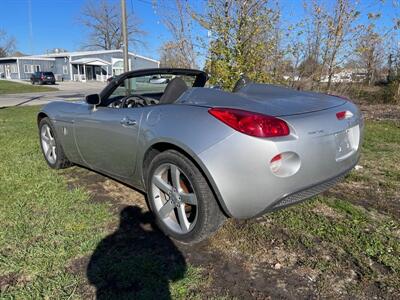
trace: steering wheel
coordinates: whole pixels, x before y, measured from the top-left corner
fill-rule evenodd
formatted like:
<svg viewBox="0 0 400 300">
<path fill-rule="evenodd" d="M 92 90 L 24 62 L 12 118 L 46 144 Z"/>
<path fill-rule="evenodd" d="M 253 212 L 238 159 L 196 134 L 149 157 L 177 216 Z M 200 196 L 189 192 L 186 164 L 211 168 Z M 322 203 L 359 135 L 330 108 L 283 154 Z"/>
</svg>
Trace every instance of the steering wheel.
<svg viewBox="0 0 400 300">
<path fill-rule="evenodd" d="M 121 105 L 119 106 L 123 108 L 136 107 L 143 107 L 149 105 L 151 105 L 151 101 L 144 97 L 140 95 L 129 95 L 131 96 L 127 96 L 121 100 Z"/>
<path fill-rule="evenodd" d="M 110 102 L 112 103 L 108 105 L 109 107 L 116 108 L 120 108 L 121 106 L 121 100 L 117 100 L 112 102 Z"/>
</svg>

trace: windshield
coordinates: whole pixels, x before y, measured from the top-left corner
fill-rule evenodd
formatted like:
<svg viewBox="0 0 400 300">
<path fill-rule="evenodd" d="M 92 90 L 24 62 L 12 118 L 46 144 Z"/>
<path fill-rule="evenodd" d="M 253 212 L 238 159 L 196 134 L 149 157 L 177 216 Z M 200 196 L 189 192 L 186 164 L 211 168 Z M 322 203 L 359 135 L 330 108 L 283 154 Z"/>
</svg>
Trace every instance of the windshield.
<svg viewBox="0 0 400 300">
<path fill-rule="evenodd" d="M 113 92 L 108 99 L 112 101 L 118 99 L 122 97 L 134 95 L 149 95 L 154 96 L 158 95 L 161 96 L 169 82 L 174 78 L 179 77 L 184 80 L 184 81 L 188 87 L 192 87 L 195 81 L 196 77 L 195 75 L 183 75 L 161 74 L 155 75 L 149 75 L 137 77 L 129 78 L 125 79 Z"/>
</svg>

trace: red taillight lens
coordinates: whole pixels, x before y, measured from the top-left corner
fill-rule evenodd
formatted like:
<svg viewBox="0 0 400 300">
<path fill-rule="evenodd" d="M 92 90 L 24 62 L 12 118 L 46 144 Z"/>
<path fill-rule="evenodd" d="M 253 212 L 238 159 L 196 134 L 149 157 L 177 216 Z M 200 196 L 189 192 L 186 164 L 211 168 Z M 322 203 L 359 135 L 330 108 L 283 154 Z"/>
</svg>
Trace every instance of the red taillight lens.
<svg viewBox="0 0 400 300">
<path fill-rule="evenodd" d="M 338 120 L 342 120 L 345 119 L 346 113 L 347 112 L 344 111 L 336 113 L 336 116 Z"/>
<path fill-rule="evenodd" d="M 234 129 L 243 133 L 249 135 L 257 137 L 273 137 L 286 136 L 290 134 L 289 128 L 286 122 L 280 119 L 274 117 L 251 112 L 236 109 L 226 108 L 213 108 L 209 110 L 209 113 L 219 120 L 223 122 Z"/>
<path fill-rule="evenodd" d="M 353 116 L 353 115 L 354 114 L 349 111 L 343 111 L 336 113 L 336 116 L 338 120 L 342 120 L 350 118 Z"/>
<path fill-rule="evenodd" d="M 44 75 L 41 75 L 41 79 L 43 80 L 45 78 Z"/>
</svg>

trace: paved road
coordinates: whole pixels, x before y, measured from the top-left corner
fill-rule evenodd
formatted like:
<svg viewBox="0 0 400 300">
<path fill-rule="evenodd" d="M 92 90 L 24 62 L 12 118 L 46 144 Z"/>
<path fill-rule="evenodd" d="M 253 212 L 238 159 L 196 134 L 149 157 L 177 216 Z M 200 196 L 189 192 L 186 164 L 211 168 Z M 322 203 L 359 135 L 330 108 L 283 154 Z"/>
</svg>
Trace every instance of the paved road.
<svg viewBox="0 0 400 300">
<path fill-rule="evenodd" d="M 89 94 L 98 93 L 105 87 L 105 83 L 97 82 L 89 82 L 85 83 L 75 82 L 61 82 L 56 86 L 60 91 L 49 92 L 31 93 L 10 94 L 6 94 L 0 95 L 0 108 L 15 106 L 40 105 L 48 103 L 53 101 L 68 100 L 82 100 L 85 96 Z"/>
</svg>

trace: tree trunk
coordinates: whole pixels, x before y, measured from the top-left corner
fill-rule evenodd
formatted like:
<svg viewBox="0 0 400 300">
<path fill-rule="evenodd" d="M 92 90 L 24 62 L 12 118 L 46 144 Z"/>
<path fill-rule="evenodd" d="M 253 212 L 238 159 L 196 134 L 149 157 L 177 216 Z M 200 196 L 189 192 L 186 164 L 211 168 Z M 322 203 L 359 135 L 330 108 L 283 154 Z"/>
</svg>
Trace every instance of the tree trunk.
<svg viewBox="0 0 400 300">
<path fill-rule="evenodd" d="M 327 89 L 326 87 L 327 91 L 327 92 L 331 92 L 330 91 L 332 80 L 333 71 L 332 73 L 332 67 L 330 64 L 328 72 L 328 78 Z"/>
<path fill-rule="evenodd" d="M 394 99 L 395 103 L 400 103 L 400 80 L 398 80 L 397 83 L 397 90 L 394 96 Z"/>
</svg>

